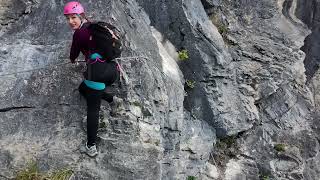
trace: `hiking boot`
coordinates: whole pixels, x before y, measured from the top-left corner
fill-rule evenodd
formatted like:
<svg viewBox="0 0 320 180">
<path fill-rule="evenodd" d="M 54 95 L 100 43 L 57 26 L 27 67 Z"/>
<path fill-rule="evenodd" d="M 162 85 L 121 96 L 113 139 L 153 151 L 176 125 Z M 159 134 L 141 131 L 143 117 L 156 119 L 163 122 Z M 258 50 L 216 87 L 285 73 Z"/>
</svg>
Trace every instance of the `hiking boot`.
<svg viewBox="0 0 320 180">
<path fill-rule="evenodd" d="M 113 116 L 117 114 L 117 113 L 123 109 L 123 101 L 122 99 L 115 96 L 113 96 L 113 100 L 110 104 L 111 110 L 110 109 L 110 114 Z"/>
<path fill-rule="evenodd" d="M 85 143 L 83 147 L 80 148 L 80 152 L 82 153 L 86 153 L 87 155 L 91 157 L 94 157 L 99 154 L 98 153 L 96 146 L 97 145 L 95 145 L 88 147 L 87 143 Z"/>
</svg>

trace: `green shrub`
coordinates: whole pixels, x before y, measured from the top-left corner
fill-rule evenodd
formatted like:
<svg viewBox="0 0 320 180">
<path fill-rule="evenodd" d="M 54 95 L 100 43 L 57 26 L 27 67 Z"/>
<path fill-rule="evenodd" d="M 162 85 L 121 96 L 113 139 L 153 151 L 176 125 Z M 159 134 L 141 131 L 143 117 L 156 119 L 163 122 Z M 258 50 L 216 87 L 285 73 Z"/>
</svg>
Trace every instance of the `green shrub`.
<svg viewBox="0 0 320 180">
<path fill-rule="evenodd" d="M 178 52 L 179 59 L 183 61 L 184 60 L 190 59 L 189 58 L 188 51 L 186 50 L 182 50 Z"/>
<path fill-rule="evenodd" d="M 186 84 L 188 88 L 193 89 L 195 86 L 195 81 L 193 80 L 186 80 Z"/>
<path fill-rule="evenodd" d="M 230 136 L 227 136 L 223 138 L 219 139 L 219 141 L 217 143 L 217 147 L 220 148 L 229 148 L 235 145 L 236 145 L 236 136 L 234 135 Z"/>
<path fill-rule="evenodd" d="M 73 173 L 73 171 L 69 169 L 61 169 L 63 170 L 59 170 L 54 172 L 50 175 L 50 180 L 68 180 L 71 176 Z"/>
<path fill-rule="evenodd" d="M 228 30 L 227 26 L 221 22 L 220 17 L 219 19 L 218 15 L 214 15 L 210 16 L 210 18 L 213 24 L 217 27 L 218 31 L 221 35 L 223 38 L 225 42 L 229 42 L 227 40 L 227 36 Z"/>
<path fill-rule="evenodd" d="M 285 144 L 276 144 L 274 147 L 275 150 L 279 152 L 285 152 L 286 146 L 285 148 Z"/>
<path fill-rule="evenodd" d="M 219 33 L 223 36 L 225 36 L 227 34 L 228 30 L 227 31 L 227 26 L 223 25 L 225 24 L 221 24 L 217 26 Z"/>
<path fill-rule="evenodd" d="M 107 124 L 104 122 L 100 122 L 99 124 L 99 128 L 107 128 Z"/>
<path fill-rule="evenodd" d="M 260 174 L 259 177 L 260 180 L 270 180 L 270 177 L 268 175 Z"/>
<path fill-rule="evenodd" d="M 188 175 L 187 180 L 195 180 L 198 179 L 194 176 L 189 176 Z"/>
<path fill-rule="evenodd" d="M 136 101 L 132 102 L 132 105 L 142 108 L 144 106 L 139 102 Z"/>
<path fill-rule="evenodd" d="M 40 180 L 44 179 L 44 176 L 38 172 L 38 167 L 36 163 L 34 162 L 30 162 L 28 163 L 26 168 L 18 172 L 17 177 L 16 175 L 16 180 Z"/>
</svg>

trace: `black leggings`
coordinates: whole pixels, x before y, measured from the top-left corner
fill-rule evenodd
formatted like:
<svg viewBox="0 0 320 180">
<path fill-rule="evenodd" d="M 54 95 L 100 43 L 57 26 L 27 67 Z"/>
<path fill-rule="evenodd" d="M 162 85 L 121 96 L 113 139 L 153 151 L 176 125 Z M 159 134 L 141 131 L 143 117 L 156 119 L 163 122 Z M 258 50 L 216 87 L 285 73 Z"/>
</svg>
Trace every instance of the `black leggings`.
<svg viewBox="0 0 320 180">
<path fill-rule="evenodd" d="M 96 140 L 98 127 L 99 123 L 99 114 L 101 103 L 101 99 L 105 100 L 110 103 L 113 101 L 113 95 L 107 93 L 103 91 L 105 90 L 95 90 L 88 87 L 86 85 L 83 81 L 79 87 L 79 91 L 81 95 L 85 97 L 87 102 L 87 135 L 88 145 L 90 146 L 94 144 L 95 144 Z M 115 62 L 109 61 L 111 62 L 101 63 L 103 64 L 96 63 L 94 64 L 92 72 L 93 72 L 92 77 L 92 81 L 100 82 L 104 82 L 107 88 L 116 81 L 119 77 L 119 73 L 117 70 L 117 65 Z"/>
<path fill-rule="evenodd" d="M 79 87 L 79 91 L 81 95 L 85 97 L 87 102 L 87 137 L 88 145 L 91 146 L 95 144 L 97 136 L 97 132 L 99 123 L 99 114 L 101 103 L 101 99 L 103 99 L 110 103 L 113 101 L 113 95 L 104 92 L 104 90 L 95 90 L 90 88 L 86 86 L 84 82 L 82 82 Z"/>
</svg>

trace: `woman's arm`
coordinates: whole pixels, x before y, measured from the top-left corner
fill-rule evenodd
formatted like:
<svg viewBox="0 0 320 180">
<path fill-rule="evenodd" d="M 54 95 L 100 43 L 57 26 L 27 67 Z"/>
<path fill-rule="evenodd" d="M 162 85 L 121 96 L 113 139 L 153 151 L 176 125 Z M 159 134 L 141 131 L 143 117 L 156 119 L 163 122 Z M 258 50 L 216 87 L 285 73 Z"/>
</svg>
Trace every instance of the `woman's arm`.
<svg viewBox="0 0 320 180">
<path fill-rule="evenodd" d="M 70 59 L 72 63 L 75 63 L 75 59 L 79 56 L 81 48 L 80 39 L 80 35 L 79 31 L 75 31 L 73 36 L 72 47 L 71 45 L 70 55 Z"/>
</svg>

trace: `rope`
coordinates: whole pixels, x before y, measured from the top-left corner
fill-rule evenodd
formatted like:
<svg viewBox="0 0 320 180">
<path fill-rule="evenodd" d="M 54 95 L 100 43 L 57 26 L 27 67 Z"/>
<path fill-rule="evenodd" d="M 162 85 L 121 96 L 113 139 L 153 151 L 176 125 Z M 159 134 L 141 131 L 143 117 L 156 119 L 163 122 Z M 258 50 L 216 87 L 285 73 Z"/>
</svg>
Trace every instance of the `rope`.
<svg viewBox="0 0 320 180">
<path fill-rule="evenodd" d="M 170 77 L 162 71 L 161 70 L 158 66 L 154 64 L 155 65 L 149 67 L 152 68 L 159 70 L 160 73 L 165 76 L 173 82 L 173 84 L 179 88 L 181 88 L 181 85 L 177 84 L 178 83 L 171 78 L 173 77 Z M 141 62 L 141 60 L 139 59 L 143 58 L 147 60 L 150 60 L 151 62 L 151 59 L 147 57 L 143 56 L 131 56 L 133 57 L 129 57 L 117 58 L 115 59 L 118 64 L 118 61 L 117 60 L 131 59 L 135 58 Z M 120 67 L 120 72 L 123 73 L 123 77 L 126 83 L 127 83 L 128 79 L 128 75 L 125 72 L 121 66 Z M 123 61 L 126 62 L 128 61 Z"/>
<path fill-rule="evenodd" d="M 27 70 L 21 71 L 10 73 L 8 73 L 0 74 L 0 77 L 8 76 L 13 75 L 24 73 L 31 72 L 44 69 L 51 69 L 49 68 L 65 65 L 71 63 L 69 62 L 65 62 L 67 63 L 62 63 L 51 65 L 45 67 L 41 67 Z"/>
<path fill-rule="evenodd" d="M 36 71 L 53 68 L 56 67 L 61 66 L 72 63 L 70 62 L 63 62 L 65 63 L 60 63 L 37 68 L 26 70 L 16 72 L 0 74 L 0 77 L 15 75 L 25 73 Z M 124 79 L 126 84 L 128 81 L 128 76 L 123 69 L 119 61 L 120 60 L 124 62 L 127 62 L 131 60 L 129 59 L 134 59 L 139 60 L 142 58 L 149 60 L 151 60 L 150 58 L 143 56 L 131 56 L 127 57 L 115 58 L 115 61 L 120 65 L 119 69 L 123 76 L 122 76 Z M 176 86 L 180 88 L 181 88 L 181 85 L 177 84 L 173 79 L 163 72 L 161 70 L 157 65 L 153 65 L 155 66 L 150 66 L 150 68 L 154 68 L 160 71 L 160 73 L 164 75 L 173 81 Z M 76 61 L 76 63 L 83 62 L 87 62 L 85 61 Z"/>
<path fill-rule="evenodd" d="M 0 77 L 8 76 L 13 75 L 24 73 L 36 71 L 45 69 L 49 69 L 53 67 L 61 66 L 64 65 L 72 63 L 70 62 L 64 62 L 66 63 L 61 63 L 50 65 L 43 67 L 42 67 L 31 69 L 15 72 L 10 73 L 6 73 L 0 74 Z M 130 57 L 116 58 L 117 59 L 123 59 L 138 58 L 142 58 L 139 56 L 132 56 L 134 57 Z M 87 62 L 85 61 L 75 61 L 78 62 Z"/>
</svg>

